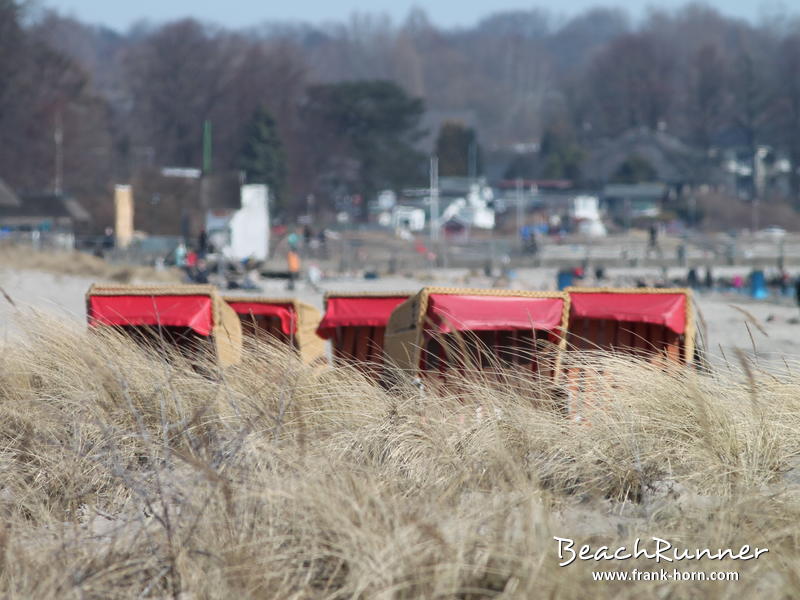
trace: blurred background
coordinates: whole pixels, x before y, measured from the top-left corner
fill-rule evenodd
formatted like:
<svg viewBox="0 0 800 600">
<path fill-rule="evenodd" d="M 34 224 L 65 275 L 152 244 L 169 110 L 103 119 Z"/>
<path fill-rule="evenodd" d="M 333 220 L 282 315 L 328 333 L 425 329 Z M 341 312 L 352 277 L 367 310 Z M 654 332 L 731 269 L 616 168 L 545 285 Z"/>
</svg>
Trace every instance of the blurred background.
<svg viewBox="0 0 800 600">
<path fill-rule="evenodd" d="M 296 250 L 322 273 L 458 267 L 504 272 L 515 267 L 591 268 L 644 266 L 685 269 L 708 266 L 768 268 L 767 279 L 785 278 L 800 255 L 800 137 L 800 15 L 775 4 L 756 10 L 733 3 L 588 8 L 576 1 L 554 10 L 510 2 L 511 7 L 431 2 L 427 8 L 381 7 L 367 13 L 346 2 L 312 3 L 274 10 L 254 2 L 240 2 L 191 17 L 192 4 L 114 6 L 111 2 L 0 2 L 0 237 L 38 247 L 76 248 L 117 260 L 184 266 L 184 253 L 221 261 L 254 261 L 263 272 L 286 270 L 286 251 Z"/>
</svg>

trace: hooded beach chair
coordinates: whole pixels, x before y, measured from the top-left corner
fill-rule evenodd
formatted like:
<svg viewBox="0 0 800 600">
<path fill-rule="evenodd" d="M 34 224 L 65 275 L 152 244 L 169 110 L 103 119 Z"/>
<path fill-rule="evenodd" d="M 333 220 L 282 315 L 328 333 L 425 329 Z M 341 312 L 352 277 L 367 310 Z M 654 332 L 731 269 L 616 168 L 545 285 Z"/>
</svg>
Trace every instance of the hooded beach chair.
<svg viewBox="0 0 800 600">
<path fill-rule="evenodd" d="M 395 309 L 388 323 L 385 342 L 387 359 L 400 369 L 415 377 L 422 375 L 444 378 L 462 373 L 464 369 L 492 369 L 495 365 L 517 366 L 554 376 L 558 370 L 558 353 L 564 347 L 569 304 L 568 296 L 561 292 L 464 289 L 430 287 L 422 290 Z"/>
<path fill-rule="evenodd" d="M 91 286 L 86 297 L 88 322 L 91 327 L 112 326 L 127 332 L 139 341 L 152 345 L 163 343 L 174 347 L 190 357 L 193 353 L 211 353 L 222 367 L 238 363 L 241 355 L 241 326 L 238 316 L 222 299 L 213 286 L 205 285 L 142 286 L 122 285 L 95 285 Z"/>
<path fill-rule="evenodd" d="M 275 299 L 259 297 L 241 296 L 243 297 L 224 297 L 225 300 L 238 316 L 241 322 L 243 335 L 261 339 L 271 338 L 279 340 L 295 348 L 304 362 L 309 364 L 323 358 L 325 354 L 325 342 L 317 335 L 316 330 L 321 318 L 320 312 L 313 306 L 295 299 Z"/>
<path fill-rule="evenodd" d="M 674 362 L 687 364 L 693 361 L 695 349 L 695 330 L 692 313 L 691 290 L 680 288 L 592 288 L 570 287 L 565 290 L 570 295 L 570 312 L 568 330 L 568 348 L 572 350 L 612 350 L 647 357 L 665 357 Z"/>
<path fill-rule="evenodd" d="M 584 352 L 615 353 L 634 356 L 665 365 L 679 365 L 692 363 L 695 353 L 695 330 L 692 312 L 691 290 L 679 288 L 592 288 L 570 287 L 565 290 L 570 295 L 570 314 L 568 328 L 568 353 L 563 371 L 568 394 L 567 412 L 573 420 L 585 422 L 589 410 L 605 406 L 608 401 L 613 399 L 613 375 L 599 365 L 588 365 L 579 358 Z"/>
<path fill-rule="evenodd" d="M 319 338 L 331 340 L 334 361 L 344 361 L 354 365 L 369 373 L 378 374 L 384 361 L 384 338 L 387 323 L 393 310 L 411 296 L 410 292 L 376 292 L 348 293 L 328 292 L 325 297 L 325 314 L 317 329 Z"/>
</svg>

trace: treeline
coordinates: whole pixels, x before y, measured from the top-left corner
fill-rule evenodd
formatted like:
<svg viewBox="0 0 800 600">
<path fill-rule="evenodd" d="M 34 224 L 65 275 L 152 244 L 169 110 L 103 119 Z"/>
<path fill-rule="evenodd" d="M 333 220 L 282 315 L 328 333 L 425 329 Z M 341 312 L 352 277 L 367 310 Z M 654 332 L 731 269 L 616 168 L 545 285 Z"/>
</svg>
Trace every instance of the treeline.
<svg viewBox="0 0 800 600">
<path fill-rule="evenodd" d="M 55 136 L 63 135 L 63 187 L 94 207 L 107 200 L 109 183 L 129 179 L 138 168 L 203 165 L 203 123 L 212 123 L 213 170 L 246 169 L 250 178 L 268 180 L 279 192 L 283 208 L 301 212 L 311 202 L 324 207 L 354 196 L 368 199 L 377 189 L 425 183 L 425 155 L 439 131 L 425 131 L 448 117 L 475 128 L 481 148 L 473 165 L 504 162 L 503 175 L 580 179 L 587 148 L 637 127 L 667 132 L 699 150 L 708 161 L 720 160 L 719 148 L 734 148 L 749 157 L 764 143 L 786 155 L 791 163 L 791 190 L 800 196 L 800 22 L 785 13 L 755 24 L 725 16 L 706 6 L 693 4 L 676 11 L 654 11 L 635 24 L 623 10 L 598 8 L 562 22 L 543 11 L 500 12 L 467 29 L 439 29 L 417 8 L 400 24 L 375 15 L 357 15 L 342 23 L 327 26 L 268 24 L 236 32 L 189 19 L 157 26 L 136 26 L 123 35 L 51 13 L 23 16 L 14 0 L 0 0 L 0 176 L 18 189 L 51 188 L 57 183 Z M 448 139 L 474 140 L 473 132 L 446 131 Z"/>
</svg>

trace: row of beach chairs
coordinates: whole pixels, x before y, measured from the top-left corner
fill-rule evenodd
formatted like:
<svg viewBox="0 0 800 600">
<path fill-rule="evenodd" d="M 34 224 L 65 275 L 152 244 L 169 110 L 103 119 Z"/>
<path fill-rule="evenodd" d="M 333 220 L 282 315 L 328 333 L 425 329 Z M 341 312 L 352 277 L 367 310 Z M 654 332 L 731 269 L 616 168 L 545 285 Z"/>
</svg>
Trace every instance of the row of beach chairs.
<svg viewBox="0 0 800 600">
<path fill-rule="evenodd" d="M 222 368 L 239 362 L 243 336 L 282 342 L 294 348 L 305 363 L 314 364 L 326 361 L 326 339 L 331 341 L 332 358 L 335 364 L 350 364 L 380 381 L 387 362 L 416 377 L 443 377 L 469 369 L 490 370 L 497 365 L 513 365 L 557 376 L 561 350 L 618 352 L 680 364 L 691 364 L 696 349 L 690 289 L 653 289 L 569 288 L 562 292 L 547 292 L 426 287 L 416 293 L 329 293 L 325 299 L 325 314 L 298 300 L 251 297 L 221 297 L 213 286 L 192 285 L 165 287 L 112 286 L 93 285 L 87 295 L 87 315 L 91 327 L 112 326 L 139 337 L 158 336 L 161 341 L 189 354 L 202 348 L 214 356 Z"/>
</svg>

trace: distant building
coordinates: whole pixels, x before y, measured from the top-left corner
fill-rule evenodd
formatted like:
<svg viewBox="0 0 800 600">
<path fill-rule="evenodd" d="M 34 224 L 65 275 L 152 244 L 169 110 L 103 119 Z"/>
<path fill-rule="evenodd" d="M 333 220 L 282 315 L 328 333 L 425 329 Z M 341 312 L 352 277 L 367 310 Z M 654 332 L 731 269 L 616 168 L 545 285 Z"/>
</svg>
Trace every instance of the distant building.
<svg viewBox="0 0 800 600">
<path fill-rule="evenodd" d="M 498 226 L 505 232 L 518 232 L 523 227 L 531 227 L 540 233 L 560 231 L 571 233 L 580 233 L 594 237 L 606 235 L 606 229 L 604 224 L 605 212 L 601 208 L 598 195 L 594 192 L 571 189 L 569 182 L 541 181 L 544 185 L 540 188 L 534 181 L 526 181 L 519 191 L 502 182 L 498 186 L 498 195 L 496 205 L 503 214 Z M 522 200 L 522 208 L 518 209 L 519 200 Z"/>
<path fill-rule="evenodd" d="M 627 161 L 635 158 L 643 161 L 653 169 L 652 180 L 669 185 L 679 191 L 684 184 L 707 183 L 703 168 L 707 161 L 703 153 L 686 145 L 677 138 L 663 131 L 655 131 L 645 128 L 631 130 L 616 138 L 603 140 L 594 145 L 589 151 L 582 168 L 582 174 L 585 181 L 599 186 L 613 182 Z"/>
<path fill-rule="evenodd" d="M 465 177 L 441 177 L 439 183 L 440 192 L 439 213 L 439 222 L 440 226 L 454 219 L 461 223 L 468 230 L 473 228 L 490 230 L 495 228 L 495 199 L 493 189 L 489 186 L 484 178 L 472 179 Z"/>
<path fill-rule="evenodd" d="M 389 222 L 393 229 L 398 230 L 406 230 L 412 232 L 418 232 L 425 229 L 426 221 L 426 214 L 425 209 L 411 206 L 394 206 L 391 211 Z"/>
<path fill-rule="evenodd" d="M 10 187 L 9 188 L 1 178 L 0 180 L 0 207 L 14 207 L 20 205 L 20 200 Z"/>
<path fill-rule="evenodd" d="M 223 206 L 224 198 L 220 197 L 214 209 L 209 209 L 206 215 L 205 228 L 213 248 L 231 259 L 240 260 L 251 258 L 258 260 L 267 260 L 269 253 L 270 227 L 269 212 L 269 188 L 263 184 L 248 184 L 240 187 L 240 197 L 238 202 L 228 202 L 228 207 Z"/>
<path fill-rule="evenodd" d="M 725 182 L 730 189 L 734 190 L 739 198 L 749 200 L 756 196 L 762 197 L 767 191 L 776 192 L 788 196 L 791 192 L 791 175 L 792 165 L 788 157 L 772 147 L 759 145 L 754 156 L 746 149 L 728 149 L 722 153 L 722 169 L 726 178 Z"/>
<path fill-rule="evenodd" d="M 636 220 L 644 218 L 656 218 L 661 214 L 662 204 L 669 196 L 669 189 L 667 185 L 662 183 L 639 183 L 635 184 L 611 184 L 604 187 L 602 195 L 602 202 L 607 214 L 620 224 L 626 227 L 632 226 Z"/>
<path fill-rule="evenodd" d="M 466 177 L 441 177 L 439 181 L 439 199 L 438 224 L 440 228 L 450 221 L 456 221 L 468 230 L 473 228 L 489 230 L 495 228 L 495 203 L 494 190 L 489 186 L 484 178 L 473 179 Z M 390 210 L 377 201 L 371 203 L 370 212 L 375 216 L 375 220 L 382 225 L 410 231 L 420 231 L 430 225 L 431 211 L 430 189 L 426 188 L 405 189 Z"/>
<path fill-rule="evenodd" d="M 29 231 L 52 232 L 72 234 L 83 233 L 88 229 L 91 219 L 89 214 L 78 201 L 68 196 L 55 194 L 22 195 L 17 205 L 9 204 L 7 195 L 0 187 L 0 197 L 5 196 L 5 203 L 0 198 L 0 228 L 7 231 Z"/>
</svg>

